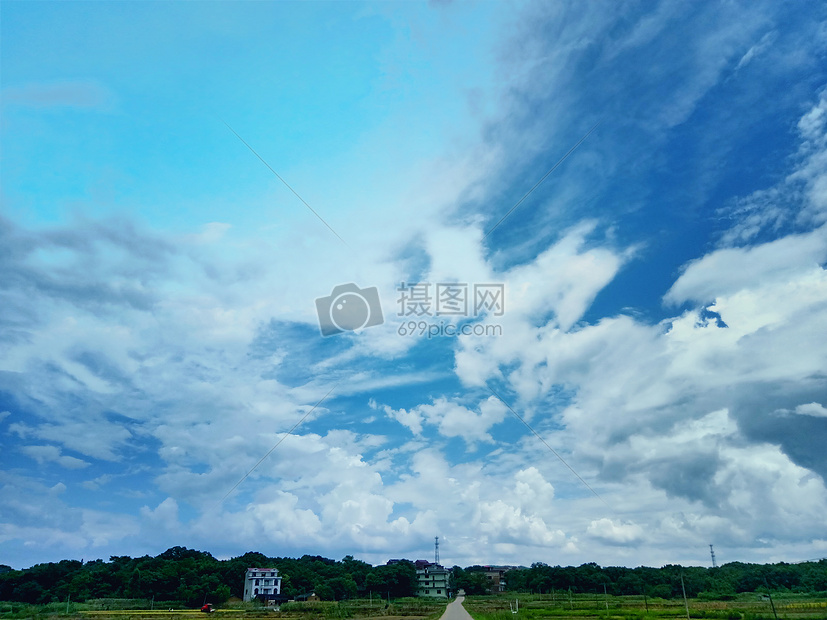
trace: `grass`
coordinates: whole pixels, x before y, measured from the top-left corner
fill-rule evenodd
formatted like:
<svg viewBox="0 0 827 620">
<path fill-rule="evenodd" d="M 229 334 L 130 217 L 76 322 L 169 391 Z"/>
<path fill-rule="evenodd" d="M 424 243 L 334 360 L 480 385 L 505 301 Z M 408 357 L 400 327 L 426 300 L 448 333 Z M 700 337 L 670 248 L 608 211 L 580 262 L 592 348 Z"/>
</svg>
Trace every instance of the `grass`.
<svg viewBox="0 0 827 620">
<path fill-rule="evenodd" d="M 358 599 L 336 602 L 319 601 L 285 603 L 277 609 L 249 604 L 232 604 L 216 609 L 214 615 L 209 616 L 213 620 L 241 620 L 258 618 L 314 620 L 355 620 L 380 617 L 384 620 L 438 620 L 443 613 L 448 601 L 443 599 L 403 598 L 389 602 L 379 599 Z M 44 605 L 34 605 L 23 603 L 0 602 L 0 620 L 54 620 L 71 618 L 87 620 L 174 620 L 200 618 L 208 619 L 207 615 L 196 609 L 183 609 L 162 601 L 154 602 L 154 610 L 149 609 L 149 601 L 140 609 L 136 609 L 125 600 L 118 602 L 113 599 L 105 604 L 95 601 L 80 603 L 51 603 Z M 175 611 L 169 612 L 171 606 Z"/>
<path fill-rule="evenodd" d="M 572 595 L 571 599 L 566 591 L 555 595 L 511 594 L 507 595 L 466 597 L 464 606 L 474 620 L 582 620 L 588 618 L 596 620 L 651 620 L 686 619 L 686 610 L 683 600 L 645 599 L 641 596 L 606 597 L 601 593 Z M 689 599 L 689 614 L 691 619 L 746 620 L 774 620 L 773 612 L 768 601 L 764 600 L 757 594 L 750 594 L 729 601 Z M 794 596 L 785 598 L 773 598 L 779 620 L 806 620 L 827 619 L 827 599 Z M 515 599 L 519 599 L 519 610 L 517 614 L 512 613 L 510 605 L 514 605 Z"/>
<path fill-rule="evenodd" d="M 572 595 L 562 592 L 555 595 L 516 594 L 466 597 L 464 606 L 475 620 L 681 620 L 686 618 L 686 611 L 682 600 L 649 599 L 645 602 L 642 596 L 606 597 L 601 593 Z M 211 620 L 251 620 L 259 618 L 279 620 L 357 620 L 377 618 L 383 620 L 439 620 L 448 601 L 443 599 L 407 598 L 388 601 L 377 599 L 359 599 L 337 602 L 301 602 L 283 604 L 278 611 L 248 603 L 230 604 L 216 610 Z M 0 602 L 0 620 L 175 620 L 208 618 L 196 609 L 179 609 L 169 612 L 170 602 L 154 602 L 155 610 L 130 608 L 143 602 L 108 599 L 69 604 L 59 603 L 40 605 Z M 728 601 L 689 599 L 690 619 L 731 620 L 775 620 L 769 602 L 757 594 L 745 594 Z M 827 620 L 827 596 L 810 597 L 795 595 L 773 597 L 779 620 Z M 519 612 L 512 615 L 511 608 L 515 599 L 519 599 Z"/>
</svg>

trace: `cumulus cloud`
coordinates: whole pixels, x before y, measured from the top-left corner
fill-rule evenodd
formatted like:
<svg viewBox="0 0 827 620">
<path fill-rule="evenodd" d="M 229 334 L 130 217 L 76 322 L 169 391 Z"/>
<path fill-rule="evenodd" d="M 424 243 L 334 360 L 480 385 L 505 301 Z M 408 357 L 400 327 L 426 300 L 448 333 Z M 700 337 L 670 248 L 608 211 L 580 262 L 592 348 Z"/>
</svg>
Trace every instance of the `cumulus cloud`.
<svg viewBox="0 0 827 620">
<path fill-rule="evenodd" d="M 818 417 L 827 417 L 827 409 L 819 403 L 813 402 L 810 403 L 799 405 L 794 410 L 796 414 Z"/>
<path fill-rule="evenodd" d="M 820 265 L 827 260 L 827 228 L 819 228 L 809 233 L 789 236 L 770 242 L 747 248 L 735 248 L 718 250 L 690 263 L 665 296 L 666 302 L 678 304 L 686 301 L 705 302 L 720 296 L 728 296 L 740 291 L 786 283 L 810 270 L 817 276 L 822 270 Z"/>
<path fill-rule="evenodd" d="M 178 503 L 172 498 L 167 498 L 156 507 L 152 509 L 147 506 L 142 507 L 140 513 L 143 518 L 151 523 L 155 527 L 159 527 L 165 529 L 177 529 L 178 523 Z"/>
<path fill-rule="evenodd" d="M 530 322 L 521 316 L 506 345 L 478 340 L 463 342 L 456 352 L 457 374 L 482 382 L 503 377 L 522 400 L 552 399 L 552 415 L 533 419 L 533 424 L 554 429 L 557 443 L 565 445 L 581 471 L 609 486 L 600 492 L 613 506 L 629 504 L 613 493 L 611 484 L 621 482 L 645 496 L 653 491 L 684 502 L 697 536 L 709 536 L 734 514 L 741 545 L 766 534 L 772 522 L 776 539 L 790 537 L 793 530 L 815 532 L 825 497 L 824 468 L 820 449 L 807 438 L 823 436 L 821 404 L 799 404 L 810 394 L 823 393 L 827 348 L 810 345 L 827 331 L 827 275 L 822 265 L 827 261 L 827 237 L 823 226 L 745 247 L 716 249 L 688 264 L 663 297 L 670 304 L 697 304 L 682 314 L 652 326 L 629 316 L 606 317 L 593 324 L 573 327 L 571 322 Z M 667 532 L 666 522 L 640 525 L 613 518 L 592 519 L 585 533 L 608 544 L 627 544 L 644 537 L 652 542 Z M 794 401 L 786 408 L 813 420 L 812 425 L 773 418 L 779 403 Z M 757 503 L 772 505 L 772 510 L 757 516 L 746 508 Z M 802 509 L 794 515 L 784 507 L 800 503 Z M 609 275 L 622 263 L 617 254 Z"/>
<path fill-rule="evenodd" d="M 660 242 L 659 233 L 689 220 L 656 220 L 644 239 L 624 216 L 646 220 L 667 211 L 693 213 L 687 196 L 669 194 L 644 211 L 643 203 L 663 188 L 641 187 L 626 159 L 647 170 L 671 168 L 658 147 L 690 119 L 727 74 L 744 75 L 776 47 L 759 12 L 737 19 L 710 19 L 710 8 L 666 3 L 616 29 L 618 13 L 576 4 L 531 7 L 517 44 L 503 50 L 507 69 L 528 67 L 524 83 L 510 84 L 500 123 L 491 123 L 480 145 L 457 157 L 449 150 L 392 178 L 359 179 L 333 224 L 357 251 L 338 247 L 312 220 L 247 237 L 235 223 L 210 221 L 179 235 L 149 231 L 124 218 L 28 228 L 0 218 L 0 395 L 9 442 L 35 462 L 77 469 L 78 480 L 44 481 L 0 472 L 0 540 L 32 548 L 69 550 L 131 544 L 138 537 L 155 545 L 182 543 L 234 553 L 267 543 L 290 552 L 361 553 L 376 562 L 425 550 L 438 532 L 457 563 L 551 559 L 574 562 L 606 556 L 627 562 L 687 560 L 673 556 L 725 536 L 745 550 L 769 539 L 781 551 L 801 549 L 823 532 L 827 459 L 823 454 L 826 348 L 817 341 L 827 330 L 824 97 L 800 118 L 793 172 L 777 185 L 752 192 L 729 213 L 739 221 L 676 272 L 667 264 L 653 280 L 622 285 L 666 302 L 662 315 L 608 307 L 600 299 Z M 502 282 L 507 289 L 502 338 L 468 336 L 428 343 L 398 336 L 399 316 L 363 333 L 319 338 L 313 303 L 344 277 L 378 287 L 384 308 L 395 307 L 399 281 Z M 492 235 L 483 232 L 534 181 L 534 171 L 585 121 L 564 110 L 614 112 L 623 105 L 599 144 L 586 143 L 564 178 L 553 177 Z M 499 384 L 539 434 L 575 468 L 613 509 L 613 515 L 533 435 L 507 424 L 509 411 L 483 387 Z M 135 516 L 73 504 L 76 486 L 109 498 L 125 479 L 140 481 Z M 635 66 L 635 95 L 623 97 L 602 82 L 570 89 L 584 58 L 595 59 L 597 75 Z M 11 90 L 19 105 L 99 107 L 87 89 Z M 691 191 L 703 196 L 714 173 L 701 169 Z M 106 463 L 105 475 L 65 450 Z M 622 185 L 630 193 L 600 194 L 606 184 Z"/>
<path fill-rule="evenodd" d="M 386 405 L 382 407 L 387 416 L 406 426 L 415 434 L 420 435 L 425 424 L 435 426 L 440 434 L 445 437 L 460 437 L 470 444 L 479 441 L 492 443 L 493 439 L 488 431 L 505 418 L 507 411 L 502 402 L 492 396 L 478 404 L 479 413 L 456 402 L 452 402 L 445 398 L 437 398 L 430 404 L 422 404 L 410 410 L 401 409 L 395 410 Z M 374 402 L 373 407 L 379 407 Z"/>
<path fill-rule="evenodd" d="M 633 523 L 617 522 L 607 518 L 591 521 L 587 529 L 588 534 L 609 544 L 625 545 L 634 543 L 640 541 L 643 537 L 644 533 L 641 527 Z"/>
<path fill-rule="evenodd" d="M 479 531 L 482 536 L 507 543 L 517 544 L 521 546 L 561 546 L 565 541 L 565 535 L 562 530 L 550 528 L 541 517 L 536 515 L 526 514 L 518 507 L 509 505 L 501 500 L 490 502 L 481 502 L 479 506 Z"/>
<path fill-rule="evenodd" d="M 554 496 L 554 486 L 547 481 L 539 470 L 532 466 L 518 471 L 514 476 L 514 481 L 515 485 L 514 490 L 522 505 L 527 508 L 531 508 L 535 510 L 542 509 L 550 504 Z"/>
</svg>

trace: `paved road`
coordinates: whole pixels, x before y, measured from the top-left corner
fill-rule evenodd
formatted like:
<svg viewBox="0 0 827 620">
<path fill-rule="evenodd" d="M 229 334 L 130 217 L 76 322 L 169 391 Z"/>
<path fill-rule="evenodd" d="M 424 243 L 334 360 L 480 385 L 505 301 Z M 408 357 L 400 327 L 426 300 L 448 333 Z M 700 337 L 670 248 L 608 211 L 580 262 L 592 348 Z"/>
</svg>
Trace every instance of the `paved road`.
<svg viewBox="0 0 827 620">
<path fill-rule="evenodd" d="M 472 620 L 470 615 L 462 605 L 465 596 L 458 595 L 453 602 L 450 603 L 446 608 L 446 610 L 440 620 Z"/>
</svg>

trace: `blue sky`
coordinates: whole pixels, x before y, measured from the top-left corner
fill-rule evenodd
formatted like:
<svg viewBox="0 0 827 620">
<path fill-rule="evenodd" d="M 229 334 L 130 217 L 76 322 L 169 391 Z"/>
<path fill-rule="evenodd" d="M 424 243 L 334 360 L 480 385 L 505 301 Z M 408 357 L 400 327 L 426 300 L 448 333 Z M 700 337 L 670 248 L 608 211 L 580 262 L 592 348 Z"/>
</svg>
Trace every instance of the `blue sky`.
<svg viewBox="0 0 827 620">
<path fill-rule="evenodd" d="M 180 544 L 227 557 L 255 549 L 271 556 L 311 553 L 380 563 L 392 557 L 429 558 L 437 535 L 445 563 L 706 564 L 712 542 L 720 561 L 793 561 L 826 556 L 827 393 L 827 11 L 817 3 L 556 2 L 310 3 L 2 3 L 2 207 L 0 227 L 0 562 L 19 567 L 50 560 L 152 554 Z M 468 285 L 502 285 L 504 306 L 458 315 L 399 316 L 402 283 Z M 382 323 L 323 337 L 315 303 L 348 283 L 376 291 Z M 540 185 L 536 183 L 588 134 Z"/>
</svg>

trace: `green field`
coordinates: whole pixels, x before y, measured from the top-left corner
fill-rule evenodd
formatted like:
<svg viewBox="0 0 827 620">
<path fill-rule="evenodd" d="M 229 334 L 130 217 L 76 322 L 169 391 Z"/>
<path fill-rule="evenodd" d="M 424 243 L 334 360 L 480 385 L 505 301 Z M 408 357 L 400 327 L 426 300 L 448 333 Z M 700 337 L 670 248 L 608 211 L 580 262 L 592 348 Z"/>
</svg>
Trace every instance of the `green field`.
<svg viewBox="0 0 827 620">
<path fill-rule="evenodd" d="M 569 597 L 568 591 L 553 595 L 512 594 L 508 596 L 472 596 L 465 599 L 464 605 L 475 620 L 581 620 L 590 618 L 615 620 L 650 619 L 686 619 L 687 613 L 683 600 L 646 599 L 642 596 L 605 597 L 602 593 L 573 595 Z M 748 593 L 727 601 L 688 599 L 690 618 L 704 618 L 728 620 L 775 620 L 769 600 L 764 600 L 760 594 Z M 792 595 L 781 598 L 772 597 L 778 619 L 827 619 L 827 598 L 812 598 Z M 511 611 L 519 598 L 519 610 L 516 614 Z"/>
<path fill-rule="evenodd" d="M 318 620 L 344 620 L 381 617 L 385 620 L 438 620 L 444 611 L 447 601 L 443 600 L 412 598 L 395 599 L 390 602 L 377 598 L 332 602 L 295 602 L 283 604 L 277 609 L 241 603 L 227 605 L 216 609 L 213 614 L 205 614 L 196 609 L 169 609 L 169 604 L 157 601 L 151 611 L 148 604 L 141 609 L 118 600 L 107 599 L 105 604 L 100 600 L 83 603 L 52 603 L 45 605 L 33 605 L 22 603 L 0 602 L 0 620 L 45 620 L 49 619 L 124 620 L 162 620 L 191 619 L 237 620 L 262 618 L 279 619 Z"/>
<path fill-rule="evenodd" d="M 562 592 L 555 595 L 512 594 L 508 595 L 466 597 L 464 605 L 475 620 L 638 620 L 686 619 L 686 609 L 682 600 L 646 599 L 642 596 L 607 597 L 600 593 L 571 595 Z M 439 620 L 447 601 L 412 598 L 391 601 L 360 599 L 337 602 L 284 603 L 278 610 L 239 603 L 218 608 L 211 617 L 215 620 L 275 619 L 318 620 L 353 620 L 376 618 L 387 620 Z M 21 603 L 0 603 L 0 620 L 48 620 L 69 619 L 102 620 L 168 620 L 205 618 L 209 617 L 195 609 L 170 609 L 165 603 L 156 603 L 154 609 L 124 608 L 133 606 L 122 600 L 107 599 L 82 603 L 53 603 L 46 605 L 32 605 Z M 689 618 L 732 620 L 774 620 L 773 610 L 768 599 L 751 592 L 727 601 L 689 599 Z M 827 619 L 827 598 L 798 595 L 772 597 L 777 617 L 784 620 Z M 516 598 L 519 600 L 519 612 L 512 613 Z"/>
</svg>

